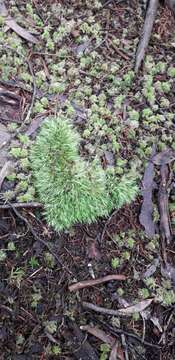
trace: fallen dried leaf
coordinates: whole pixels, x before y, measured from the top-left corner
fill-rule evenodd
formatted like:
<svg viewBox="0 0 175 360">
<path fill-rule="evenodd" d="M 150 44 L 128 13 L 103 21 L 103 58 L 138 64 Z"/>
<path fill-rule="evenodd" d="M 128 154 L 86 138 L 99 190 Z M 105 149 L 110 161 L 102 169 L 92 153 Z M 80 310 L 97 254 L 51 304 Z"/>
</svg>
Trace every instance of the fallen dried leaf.
<svg viewBox="0 0 175 360">
<path fill-rule="evenodd" d="M 39 115 L 41 116 L 36 117 L 32 120 L 30 125 L 25 134 L 25 135 L 30 136 L 34 134 L 42 124 L 44 120 L 46 115 L 44 114 L 43 116 Z"/>
<path fill-rule="evenodd" d="M 119 345 L 117 340 L 115 343 L 116 344 L 114 344 L 109 357 L 109 360 L 115 360 L 119 359 L 121 360 L 125 360 L 125 357 L 122 349 Z"/>
<path fill-rule="evenodd" d="M 35 43 L 33 44 L 38 44 L 39 42 L 39 40 L 37 39 L 25 29 L 18 25 L 14 19 L 10 17 L 7 17 L 6 22 L 7 25 L 15 32 L 21 37 L 30 42 Z"/>
<path fill-rule="evenodd" d="M 153 275 L 157 269 L 157 268 L 159 264 L 159 260 L 158 258 L 153 261 L 153 262 L 141 276 L 141 280 L 142 278 L 143 280 Z"/>
<path fill-rule="evenodd" d="M 118 342 L 114 336 L 107 334 L 102 330 L 96 327 L 88 326 L 90 325 L 86 325 L 80 327 L 81 330 L 86 331 L 90 334 L 94 336 L 110 346 L 112 348 L 109 360 L 117 359 L 124 360 L 124 355 L 122 350 Z"/>
<path fill-rule="evenodd" d="M 6 25 L 10 28 L 20 36 L 26 40 L 35 44 L 37 44 L 39 43 L 38 39 L 37 39 L 29 32 L 25 29 L 18 25 L 14 19 L 10 16 L 8 16 L 8 11 L 5 5 L 4 1 L 1 0 L 0 5 L 0 15 L 4 17 L 5 17 L 5 21 Z"/>
<path fill-rule="evenodd" d="M 81 330 L 86 331 L 91 334 L 95 336 L 97 338 L 101 340 L 105 343 L 111 346 L 112 347 L 113 347 L 116 341 L 116 338 L 111 335 L 107 334 L 102 330 L 96 327 L 94 327 L 87 325 L 85 325 L 80 327 Z"/>
<path fill-rule="evenodd" d="M 126 308 L 120 309 L 117 311 L 123 315 L 130 315 L 134 313 L 139 312 L 137 313 L 141 312 L 151 304 L 153 300 L 153 298 L 149 299 L 147 299 L 140 302 L 134 305 L 128 307 Z"/>
<path fill-rule="evenodd" d="M 159 165 L 159 166 L 163 165 L 168 164 L 173 161 L 175 160 L 175 151 L 172 151 L 174 150 L 168 148 L 168 149 L 165 150 L 153 156 L 151 160 L 155 165 Z"/>
<path fill-rule="evenodd" d="M 6 176 L 10 174 L 14 168 L 12 161 L 7 161 L 9 162 L 6 162 L 0 172 L 0 189 L 1 189 L 3 182 Z"/>
</svg>

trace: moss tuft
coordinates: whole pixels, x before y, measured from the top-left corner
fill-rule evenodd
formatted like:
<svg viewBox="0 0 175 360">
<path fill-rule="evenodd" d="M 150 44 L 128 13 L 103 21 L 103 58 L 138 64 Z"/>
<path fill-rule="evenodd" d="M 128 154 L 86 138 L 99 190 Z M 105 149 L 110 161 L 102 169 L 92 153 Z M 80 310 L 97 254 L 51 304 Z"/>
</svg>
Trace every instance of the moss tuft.
<svg viewBox="0 0 175 360">
<path fill-rule="evenodd" d="M 112 209 L 116 207 L 121 207 L 123 204 L 132 200 L 136 193 L 136 188 L 130 180 L 123 178 L 120 183 L 115 182 L 114 176 L 106 176 L 105 172 L 97 161 L 89 163 L 80 157 L 79 152 L 79 144 L 80 140 L 79 136 L 68 121 L 63 116 L 57 119 L 49 118 L 45 121 L 33 147 L 31 153 L 31 157 L 32 165 L 36 186 L 40 199 L 44 203 L 46 220 L 52 226 L 58 231 L 70 228 L 74 224 L 79 222 L 84 223 L 91 223 L 101 216 L 107 216 Z"/>
</svg>

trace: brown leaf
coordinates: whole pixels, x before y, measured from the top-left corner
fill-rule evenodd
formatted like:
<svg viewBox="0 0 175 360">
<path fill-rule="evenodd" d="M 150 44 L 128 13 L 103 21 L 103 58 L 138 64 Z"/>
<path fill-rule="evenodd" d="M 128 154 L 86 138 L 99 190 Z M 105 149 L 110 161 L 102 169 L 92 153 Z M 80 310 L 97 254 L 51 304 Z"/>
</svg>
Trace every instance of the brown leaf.
<svg viewBox="0 0 175 360">
<path fill-rule="evenodd" d="M 38 116 L 33 119 L 30 125 L 25 134 L 25 135 L 30 136 L 34 134 L 42 124 L 45 118 L 45 115 L 41 116 Z"/>
<path fill-rule="evenodd" d="M 120 309 L 117 311 L 123 315 L 130 315 L 137 312 L 141 312 L 151 304 L 153 300 L 153 298 L 149 299 L 147 299 L 140 302 L 134 305 L 128 307 L 126 308 Z"/>
<path fill-rule="evenodd" d="M 116 341 L 115 337 L 114 337 L 111 335 L 107 334 L 102 330 L 96 327 L 88 326 L 90 325 L 84 325 L 86 326 L 81 326 L 80 329 L 84 331 L 86 331 L 91 334 L 95 336 L 97 338 L 101 340 L 105 343 L 111 346 L 112 347 L 113 347 Z"/>
<path fill-rule="evenodd" d="M 161 152 L 153 156 L 151 160 L 155 165 L 159 165 L 159 166 L 163 165 L 168 164 L 175 160 L 175 151 L 171 150 L 173 149 L 167 148 L 169 149 L 164 150 Z"/>
<path fill-rule="evenodd" d="M 123 351 L 119 345 L 118 341 L 116 341 L 112 348 L 109 358 L 109 360 L 115 360 L 119 359 L 121 360 L 125 360 L 124 352 Z"/>
<path fill-rule="evenodd" d="M 153 275 L 156 271 L 159 264 L 159 260 L 158 258 L 153 261 L 153 262 L 147 269 L 143 274 L 142 272 L 141 279 L 145 280 L 144 279 L 148 278 Z"/>
<path fill-rule="evenodd" d="M 0 172 L 0 189 L 1 189 L 3 182 L 6 176 L 7 176 L 11 173 L 14 168 L 12 161 L 7 161 L 4 165 Z"/>
<path fill-rule="evenodd" d="M 86 325 L 80 327 L 81 330 L 86 331 L 90 334 L 94 336 L 110 346 L 112 348 L 111 352 L 110 357 L 111 360 L 115 359 L 115 360 L 117 359 L 117 355 L 120 360 L 124 360 L 124 355 L 122 350 L 120 346 L 119 345 L 118 341 L 116 341 L 116 338 L 109 334 L 107 334 L 102 330 L 96 327 L 88 326 L 90 325 Z"/>
<path fill-rule="evenodd" d="M 29 32 L 25 29 L 23 28 L 19 25 L 18 25 L 14 19 L 10 17 L 7 17 L 6 22 L 7 25 L 15 32 L 21 37 L 28 41 L 32 43 L 37 44 L 39 43 L 39 40 L 35 37 Z"/>
<path fill-rule="evenodd" d="M 5 21 L 6 25 L 10 28 L 20 36 L 26 40 L 35 44 L 39 43 L 38 39 L 37 39 L 25 29 L 23 28 L 19 25 L 16 22 L 11 16 L 8 16 L 8 11 L 5 5 L 4 1 L 1 0 L 0 3 L 0 15 L 4 17 L 5 17 Z"/>
</svg>

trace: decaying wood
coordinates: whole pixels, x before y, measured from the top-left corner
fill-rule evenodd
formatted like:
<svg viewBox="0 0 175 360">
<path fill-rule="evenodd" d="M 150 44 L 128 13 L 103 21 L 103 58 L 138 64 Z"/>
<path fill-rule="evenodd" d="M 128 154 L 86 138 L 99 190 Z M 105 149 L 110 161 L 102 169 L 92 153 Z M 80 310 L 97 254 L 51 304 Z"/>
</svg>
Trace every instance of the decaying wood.
<svg viewBox="0 0 175 360">
<path fill-rule="evenodd" d="M 143 31 L 136 53 L 135 68 L 135 72 L 137 73 L 140 67 L 145 56 L 146 51 L 151 35 L 153 26 L 156 16 L 159 3 L 159 0 L 150 0 L 148 4 L 148 6 L 147 10 L 144 24 Z"/>
<path fill-rule="evenodd" d="M 69 290 L 70 292 L 75 291 L 82 289 L 86 287 L 89 287 L 97 285 L 103 283 L 114 280 L 126 280 L 126 276 L 121 274 L 112 274 L 114 275 L 109 275 L 102 278 L 90 280 L 87 280 L 76 283 L 69 286 Z"/>
<path fill-rule="evenodd" d="M 168 165 L 164 164 L 160 167 L 161 180 L 158 193 L 158 204 L 160 216 L 160 234 L 164 241 L 168 244 L 169 244 L 172 238 L 171 232 L 171 228 L 169 212 L 168 201 L 169 194 L 168 193 L 168 188 L 170 184 L 170 174 Z"/>
</svg>

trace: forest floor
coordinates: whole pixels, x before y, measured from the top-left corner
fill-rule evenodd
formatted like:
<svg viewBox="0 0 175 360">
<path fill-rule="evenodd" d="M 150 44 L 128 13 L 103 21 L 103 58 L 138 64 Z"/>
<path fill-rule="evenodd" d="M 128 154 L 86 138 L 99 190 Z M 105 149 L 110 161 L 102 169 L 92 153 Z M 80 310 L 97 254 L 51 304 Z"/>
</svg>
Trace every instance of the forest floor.
<svg viewBox="0 0 175 360">
<path fill-rule="evenodd" d="M 175 295 L 173 287 L 175 283 L 175 247 L 173 241 L 175 230 L 175 195 L 173 177 L 175 171 L 174 158 L 164 161 L 171 173 L 171 187 L 169 197 L 169 208 L 173 239 L 162 247 L 161 230 L 158 231 L 160 219 L 157 206 L 157 193 L 155 185 L 153 203 L 155 230 L 151 235 L 140 225 L 139 218 L 143 201 L 141 195 L 132 203 L 91 225 L 77 225 L 69 231 L 59 234 L 53 231 L 44 221 L 42 207 L 38 200 L 32 180 L 29 152 L 44 118 L 61 112 L 71 119 L 82 136 L 81 155 L 89 159 L 99 156 L 104 167 L 114 166 L 119 177 L 131 172 L 135 174 L 140 185 L 154 145 L 158 154 L 167 149 L 175 150 L 175 20 L 168 8 L 161 8 L 157 17 L 145 62 L 138 75 L 134 76 L 134 57 L 144 19 L 144 15 L 139 1 L 93 1 L 89 0 L 53 1 L 16 1 L 10 0 L 5 3 L 13 19 L 0 17 L 0 75 L 0 184 L 1 188 L 0 219 L 0 360 L 68 359 L 175 360 Z M 159 157 L 156 157 L 155 177 L 158 189 L 160 184 Z M 114 309 L 113 315 L 107 312 Z"/>
</svg>

